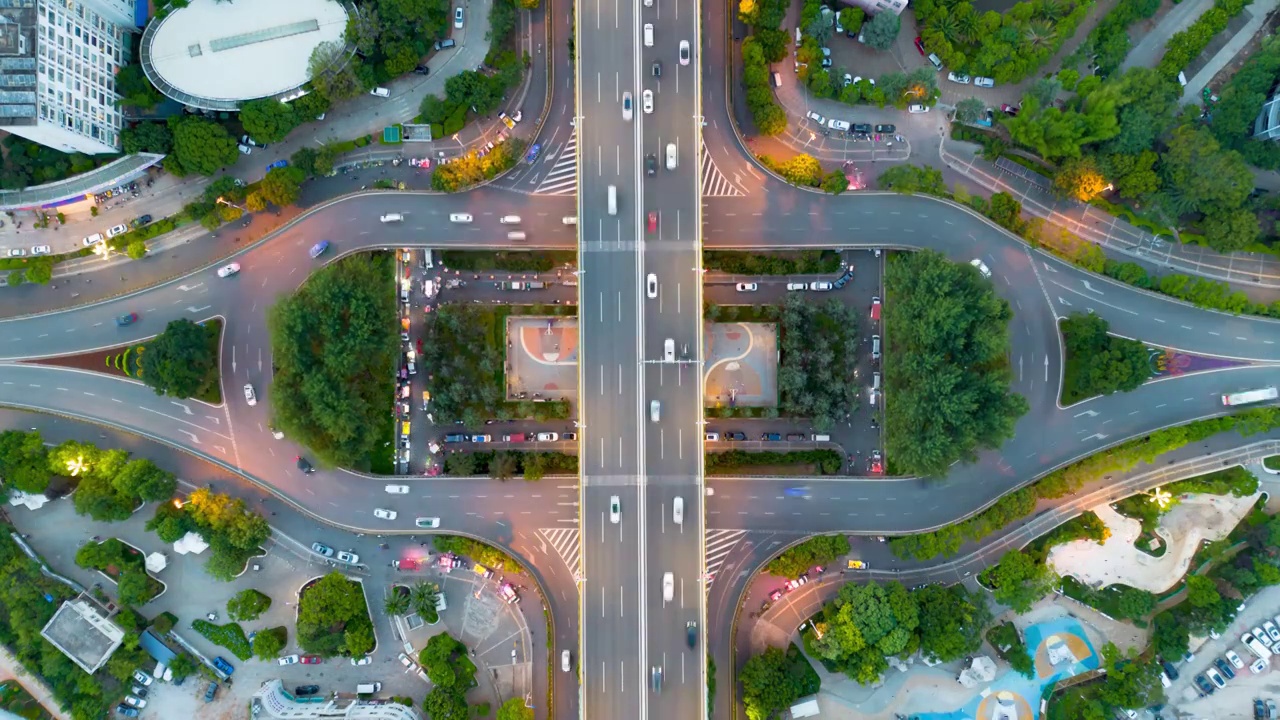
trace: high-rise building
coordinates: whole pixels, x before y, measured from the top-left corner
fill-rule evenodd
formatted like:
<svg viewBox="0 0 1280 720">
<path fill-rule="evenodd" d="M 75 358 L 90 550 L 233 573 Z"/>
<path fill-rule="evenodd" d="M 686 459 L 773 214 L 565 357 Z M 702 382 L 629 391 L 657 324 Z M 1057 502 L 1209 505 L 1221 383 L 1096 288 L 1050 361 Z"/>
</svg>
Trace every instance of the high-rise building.
<svg viewBox="0 0 1280 720">
<path fill-rule="evenodd" d="M 137 31 L 136 0 L 0 0 L 0 129 L 61 151 L 94 154 L 119 152 L 123 117 L 116 103 L 115 74 L 119 67 L 130 62 L 130 34 Z M 138 0 L 145 12 L 146 0 Z"/>
</svg>

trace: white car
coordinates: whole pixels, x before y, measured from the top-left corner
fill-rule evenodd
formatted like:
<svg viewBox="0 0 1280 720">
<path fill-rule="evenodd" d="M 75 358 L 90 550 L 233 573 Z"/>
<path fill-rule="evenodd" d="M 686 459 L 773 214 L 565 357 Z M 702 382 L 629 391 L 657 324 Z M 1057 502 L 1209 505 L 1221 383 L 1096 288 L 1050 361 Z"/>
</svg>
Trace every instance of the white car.
<svg viewBox="0 0 1280 720">
<path fill-rule="evenodd" d="M 673 573 L 667 571 L 663 576 L 663 592 L 664 602 L 671 602 L 674 594 L 674 582 Z"/>
<path fill-rule="evenodd" d="M 399 514 L 395 511 L 380 508 L 376 508 L 373 513 L 375 517 L 386 520 L 395 520 Z"/>
<path fill-rule="evenodd" d="M 110 228 L 107 232 L 107 238 L 113 238 L 128 231 L 127 225 L 120 224 Z"/>
<path fill-rule="evenodd" d="M 920 114 L 927 113 L 931 110 L 928 106 L 921 104 L 913 104 L 908 106 L 908 112 L 912 114 Z"/>
<path fill-rule="evenodd" d="M 552 442 L 558 440 L 559 436 L 558 433 L 552 432 L 537 433 L 536 440 L 540 442 Z"/>
<path fill-rule="evenodd" d="M 567 649 L 562 652 L 561 659 L 562 672 L 569 672 L 571 668 L 571 652 Z"/>
<path fill-rule="evenodd" d="M 736 283 L 736 290 L 739 292 L 753 292 L 758 289 L 758 285 L 755 283 Z"/>
<path fill-rule="evenodd" d="M 295 654 L 285 656 L 277 659 L 278 664 L 282 666 L 297 664 L 300 660 L 299 655 Z"/>
<path fill-rule="evenodd" d="M 823 116 L 816 112 L 812 111 L 808 111 L 805 116 L 819 125 L 826 126 L 826 120 Z"/>
<path fill-rule="evenodd" d="M 409 486 L 404 485 L 389 484 L 385 486 L 385 492 L 392 494 L 408 494 L 410 491 Z"/>
<path fill-rule="evenodd" d="M 669 170 L 674 170 L 678 164 L 678 151 L 675 143 L 668 143 L 666 147 L 666 168 Z"/>
<path fill-rule="evenodd" d="M 133 680 L 140 683 L 144 686 L 150 686 L 153 682 L 153 678 L 140 670 L 135 669 L 132 674 Z"/>
<path fill-rule="evenodd" d="M 398 658 L 402 665 L 407 668 L 410 668 L 414 666 L 413 661 L 403 652 L 398 654 Z"/>
<path fill-rule="evenodd" d="M 337 554 L 337 559 L 342 562 L 352 564 L 357 564 L 359 560 L 359 555 L 347 551 L 339 551 Z"/>
<path fill-rule="evenodd" d="M 1269 661 L 1265 659 L 1259 658 L 1250 665 L 1250 670 L 1255 674 L 1260 674 L 1266 670 L 1269 665 Z"/>
<path fill-rule="evenodd" d="M 458 223 L 471 223 L 473 219 L 472 215 L 465 213 L 451 213 L 449 217 L 451 222 Z"/>
<path fill-rule="evenodd" d="M 656 423 L 660 421 L 660 401 L 656 400 L 651 400 L 650 409 L 651 421 Z"/>
<path fill-rule="evenodd" d="M 125 697 L 125 703 L 133 707 L 140 709 L 146 707 L 148 701 L 131 695 Z"/>
<path fill-rule="evenodd" d="M 1270 621 L 1264 621 L 1263 628 L 1273 643 L 1280 642 L 1280 630 Z"/>
<path fill-rule="evenodd" d="M 623 92 L 622 103 L 623 103 L 622 110 L 623 117 L 625 121 L 631 121 L 633 116 L 633 104 L 632 95 L 630 91 Z"/>
<path fill-rule="evenodd" d="M 691 54 L 690 43 L 686 40 L 681 40 L 679 47 L 679 61 L 681 66 L 686 66 L 690 63 Z"/>
<path fill-rule="evenodd" d="M 786 284 L 786 290 L 791 291 L 802 291 L 807 289 L 807 284 L 800 282 L 794 282 Z"/>
<path fill-rule="evenodd" d="M 647 297 L 650 299 L 656 299 L 658 295 L 658 283 L 656 274 L 651 273 L 647 275 L 646 282 Z"/>
<path fill-rule="evenodd" d="M 37 246 L 33 246 L 30 251 L 32 255 L 43 255 L 51 253 L 51 246 L 45 245 L 41 245 Z"/>
<path fill-rule="evenodd" d="M 244 387 L 244 394 L 247 405 L 253 406 L 256 405 L 256 396 L 252 385 L 247 383 Z"/>
<path fill-rule="evenodd" d="M 15 248 L 8 251 L 8 256 L 13 257 L 21 257 L 26 255 L 26 250 L 21 248 Z"/>
<path fill-rule="evenodd" d="M 678 525 L 682 525 L 683 521 L 683 517 L 684 505 L 682 497 L 678 496 L 674 498 L 673 505 L 673 522 Z"/>
<path fill-rule="evenodd" d="M 652 90 L 647 89 L 642 92 L 642 106 L 644 114 L 652 114 L 654 107 L 654 98 Z"/>
<path fill-rule="evenodd" d="M 224 266 L 217 271 L 218 277 L 223 278 L 229 277 L 236 274 L 240 271 L 241 267 L 238 263 L 231 263 L 225 266 Z"/>
<path fill-rule="evenodd" d="M 973 84 L 977 87 L 992 88 L 996 85 L 994 79 L 987 77 L 977 76 L 973 78 Z"/>
<path fill-rule="evenodd" d="M 238 144 L 238 149 L 242 154 L 249 155 L 252 153 L 252 148 L 244 144 Z"/>
<path fill-rule="evenodd" d="M 440 524 L 440 519 L 437 517 L 420 517 L 415 520 L 415 525 L 420 528 L 428 528 L 430 529 L 439 528 Z"/>
<path fill-rule="evenodd" d="M 960 84 L 968 84 L 972 81 L 969 75 L 953 72 L 948 72 L 948 80 Z"/>
<path fill-rule="evenodd" d="M 366 655 L 358 659 L 354 658 L 350 658 L 351 665 L 356 666 L 363 666 L 368 665 L 372 663 L 372 659 L 370 655 Z"/>
<path fill-rule="evenodd" d="M 1245 666 L 1239 655 L 1232 650 L 1228 650 L 1224 653 L 1226 658 L 1231 664 L 1231 665 L 1238 669 L 1243 669 Z"/>
<path fill-rule="evenodd" d="M 620 523 L 620 516 L 621 512 L 620 505 L 620 497 L 616 495 L 610 497 L 610 517 L 611 523 L 616 524 Z"/>
<path fill-rule="evenodd" d="M 460 6 L 455 8 L 454 19 L 454 29 L 462 29 L 464 25 L 464 9 Z"/>
<path fill-rule="evenodd" d="M 809 290 L 814 291 L 828 291 L 832 289 L 833 285 L 830 281 L 815 281 L 809 284 Z"/>
<path fill-rule="evenodd" d="M 100 233 L 96 233 L 83 239 L 83 246 L 89 247 L 104 240 L 104 236 Z"/>
<path fill-rule="evenodd" d="M 844 132 L 850 131 L 851 125 L 849 122 L 832 118 L 834 119 L 828 120 L 828 127 L 833 130 Z"/>
<path fill-rule="evenodd" d="M 381 216 L 379 220 L 383 223 L 399 222 L 403 220 L 403 215 L 399 213 L 390 213 Z"/>
<path fill-rule="evenodd" d="M 982 260 L 978 258 L 974 258 L 970 264 L 980 272 L 984 278 L 991 278 L 991 272 Z"/>
</svg>

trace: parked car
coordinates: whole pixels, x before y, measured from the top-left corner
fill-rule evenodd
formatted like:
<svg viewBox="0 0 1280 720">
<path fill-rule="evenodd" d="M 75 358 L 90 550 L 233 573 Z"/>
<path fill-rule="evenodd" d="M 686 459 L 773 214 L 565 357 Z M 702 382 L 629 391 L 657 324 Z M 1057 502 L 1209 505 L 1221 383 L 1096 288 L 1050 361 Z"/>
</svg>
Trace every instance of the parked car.
<svg viewBox="0 0 1280 720">
<path fill-rule="evenodd" d="M 214 667 L 227 676 L 231 676 L 235 670 L 233 666 L 230 663 L 220 656 L 216 656 L 213 660 Z"/>
<path fill-rule="evenodd" d="M 896 126 L 892 124 L 879 124 L 875 126 L 875 132 L 880 133 L 888 134 L 892 134 L 896 132 Z"/>
<path fill-rule="evenodd" d="M 349 551 L 339 551 L 336 556 L 339 561 L 350 564 L 358 564 L 359 560 L 359 556 L 356 554 Z"/>
<path fill-rule="evenodd" d="M 311 545 L 311 549 L 315 552 L 325 557 L 333 557 L 335 551 L 330 547 L 318 542 L 316 542 Z"/>
<path fill-rule="evenodd" d="M 1237 669 L 1243 669 L 1245 665 L 1239 655 L 1232 650 L 1227 650 L 1224 655 L 1230 663 Z M 1176 679 L 1176 674 L 1170 677 Z"/>
<path fill-rule="evenodd" d="M 47 245 L 40 245 L 31 247 L 31 255 L 45 255 L 51 253 L 51 246 Z"/>
<path fill-rule="evenodd" d="M 124 717 L 135 718 L 139 716 L 139 710 L 126 704 L 119 704 L 116 709 L 117 712 Z"/>
<path fill-rule="evenodd" d="M 1235 673 L 1229 663 L 1224 658 L 1215 658 L 1214 665 L 1221 674 L 1228 680 L 1234 679 Z"/>
<path fill-rule="evenodd" d="M 288 656 L 281 657 L 277 659 L 278 664 L 282 666 L 286 666 L 299 663 L 300 659 L 296 653 Z"/>
<path fill-rule="evenodd" d="M 1008 104 L 1001 104 L 1001 111 L 1010 116 L 1017 116 L 1019 112 L 1019 107 Z"/>
<path fill-rule="evenodd" d="M 929 106 L 922 104 L 912 104 L 908 106 L 908 112 L 912 114 L 921 114 L 928 113 L 930 110 Z"/>
<path fill-rule="evenodd" d="M 1195 684 L 1203 694 L 1212 695 L 1216 690 L 1213 684 L 1202 674 L 1197 674 L 1194 679 Z"/>
<path fill-rule="evenodd" d="M 739 292 L 753 292 L 758 290 L 758 283 L 736 283 L 736 290 Z"/>
<path fill-rule="evenodd" d="M 132 673 L 133 680 L 145 686 L 150 686 L 154 679 L 149 675 L 141 670 L 135 669 Z"/>
<path fill-rule="evenodd" d="M 320 656 L 316 655 L 303 655 L 301 659 L 302 664 L 320 664 L 324 661 Z"/>
<path fill-rule="evenodd" d="M 558 433 L 552 432 L 544 432 L 542 433 L 538 433 L 536 437 L 537 441 L 542 442 L 552 442 L 558 440 Z"/>
<path fill-rule="evenodd" d="M 398 514 L 396 511 L 380 508 L 376 508 L 373 512 L 374 516 L 380 519 L 389 520 L 395 520 Z"/>
<path fill-rule="evenodd" d="M 208 687 L 205 694 L 204 699 L 206 703 L 212 702 L 215 698 L 218 686 L 217 682 L 211 682 Z"/>
<path fill-rule="evenodd" d="M 313 695 L 319 692 L 319 685 L 305 685 L 295 687 L 294 692 L 294 696 L 306 696 Z"/>
<path fill-rule="evenodd" d="M 1205 674 L 1218 688 L 1224 688 L 1226 684 L 1225 680 L 1219 672 L 1215 668 L 1211 667 L 1206 669 Z"/>
<path fill-rule="evenodd" d="M 724 432 L 724 437 L 726 440 L 739 441 L 744 441 L 748 439 L 744 432 L 734 431 Z"/>
</svg>

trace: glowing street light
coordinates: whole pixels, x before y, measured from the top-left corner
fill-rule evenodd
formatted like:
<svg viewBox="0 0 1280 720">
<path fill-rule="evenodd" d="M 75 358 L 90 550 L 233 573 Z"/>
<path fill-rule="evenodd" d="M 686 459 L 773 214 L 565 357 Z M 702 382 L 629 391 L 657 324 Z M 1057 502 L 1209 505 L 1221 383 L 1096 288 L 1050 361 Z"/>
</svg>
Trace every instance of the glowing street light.
<svg viewBox="0 0 1280 720">
<path fill-rule="evenodd" d="M 89 468 L 81 456 L 78 456 L 74 459 L 70 459 L 66 461 L 67 468 L 71 476 L 74 477 L 87 472 Z"/>
<path fill-rule="evenodd" d="M 98 242 L 92 246 L 92 252 L 100 256 L 104 260 L 108 260 L 112 252 L 112 248 L 105 242 Z"/>
<path fill-rule="evenodd" d="M 236 208 L 240 210 L 245 213 L 249 213 L 246 208 L 231 202 L 220 196 L 216 200 L 216 204 L 221 204 Z"/>
<path fill-rule="evenodd" d="M 1160 488 L 1155 488 L 1149 496 L 1149 501 L 1158 505 L 1161 511 L 1167 510 L 1171 504 L 1172 498 L 1170 493 Z"/>
</svg>

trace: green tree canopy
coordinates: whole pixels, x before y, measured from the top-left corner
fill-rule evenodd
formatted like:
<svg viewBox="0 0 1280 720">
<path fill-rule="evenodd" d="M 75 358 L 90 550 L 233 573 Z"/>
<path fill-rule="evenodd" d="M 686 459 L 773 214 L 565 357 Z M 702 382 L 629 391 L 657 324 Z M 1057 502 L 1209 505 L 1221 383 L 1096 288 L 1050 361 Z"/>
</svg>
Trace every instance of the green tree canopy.
<svg viewBox="0 0 1280 720">
<path fill-rule="evenodd" d="M 516 697 L 509 699 L 500 706 L 496 715 L 496 720 L 534 720 L 534 713 L 532 709 L 526 707 L 523 699 Z"/>
<path fill-rule="evenodd" d="M 172 116 L 168 121 L 169 128 L 173 134 L 173 153 L 166 159 L 165 167 L 180 176 L 191 174 L 211 176 L 219 170 L 234 163 L 239 156 L 236 140 L 229 135 L 223 127 L 215 122 L 193 115 Z"/>
<path fill-rule="evenodd" d="M 817 692 L 820 687 L 820 679 L 798 648 L 792 644 L 785 653 L 782 649 L 771 647 L 751 658 L 745 663 L 739 678 L 743 688 L 743 699 L 748 720 L 768 720 L 800 698 Z"/>
<path fill-rule="evenodd" d="M 228 615 L 235 621 L 248 621 L 255 620 L 263 614 L 271 605 L 270 597 L 254 589 L 246 589 L 237 593 L 228 601 L 227 606 Z"/>
<path fill-rule="evenodd" d="M 246 133 L 254 140 L 260 143 L 272 143 L 282 141 L 302 120 L 296 115 L 292 106 L 271 98 L 263 98 L 245 102 L 240 109 L 240 119 Z"/>
<path fill-rule="evenodd" d="M 252 649 L 255 656 L 262 660 L 271 660 L 277 658 L 286 646 L 287 640 L 287 629 L 282 626 L 260 631 L 256 634 L 252 642 Z"/>
<path fill-rule="evenodd" d="M 296 202 L 300 192 L 301 184 L 306 178 L 306 173 L 304 169 L 292 166 L 275 168 L 269 171 L 260 183 L 259 191 L 264 199 L 278 207 L 286 207 Z"/>
<path fill-rule="evenodd" d="M 868 22 L 862 27 L 863 39 L 867 45 L 878 50 L 888 50 L 893 44 L 901 30 L 901 21 L 899 16 L 892 12 L 879 12 Z"/>
<path fill-rule="evenodd" d="M 1108 335 L 1109 324 L 1095 314 L 1074 313 L 1060 323 L 1067 355 L 1068 371 L 1067 382 L 1063 389 L 1063 403 L 1070 404 L 1088 397 L 1135 390 L 1151 376 L 1149 353 L 1143 342 Z"/>
<path fill-rule="evenodd" d="M 196 395 L 209 384 L 217 382 L 217 337 L 214 326 L 201 326 L 187 319 L 171 320 L 163 332 L 146 344 L 140 358 L 142 373 L 141 379 L 159 395 L 187 398 Z"/>
<path fill-rule="evenodd" d="M 980 576 L 983 583 L 993 588 L 995 601 L 1008 606 L 1021 614 L 1030 610 L 1032 604 L 1046 594 L 1057 580 L 1056 576 L 1048 566 L 1028 553 L 1014 550 L 1006 552 L 1001 558 L 999 563 L 984 570 Z"/>
<path fill-rule="evenodd" d="M 1025 399 L 1010 392 L 1011 374 L 1008 366 L 1010 305 L 995 294 L 991 284 L 969 265 L 952 263 L 939 253 L 924 251 L 895 257 L 888 266 L 884 283 L 896 300 L 885 305 L 884 323 L 889 332 L 884 375 L 886 394 L 895 398 L 886 408 L 885 432 L 887 453 L 902 472 L 920 475 L 942 475 L 955 460 L 974 458 L 977 447 L 994 448 L 1013 434 L 1014 422 L 1028 410 Z"/>
<path fill-rule="evenodd" d="M 33 493 L 43 493 L 48 486 L 54 472 L 50 467 L 48 452 L 44 446 L 41 434 L 37 431 L 8 430 L 0 433 L 0 478 L 17 490 Z"/>
<path fill-rule="evenodd" d="M 372 645 L 372 625 L 360 585 L 335 571 L 328 574 L 304 590 L 299 604 L 297 625 L 298 643 L 306 651 L 328 656 L 348 652 L 353 655 L 366 654 Z M 346 634 L 355 632 L 350 638 Z M 352 644 L 352 638 L 359 641 Z"/>
<path fill-rule="evenodd" d="M 847 536 L 840 534 L 815 536 L 785 551 L 771 561 L 766 569 L 770 574 L 786 578 L 796 578 L 802 573 L 817 565 L 826 565 L 849 553 L 850 545 Z"/>
</svg>

